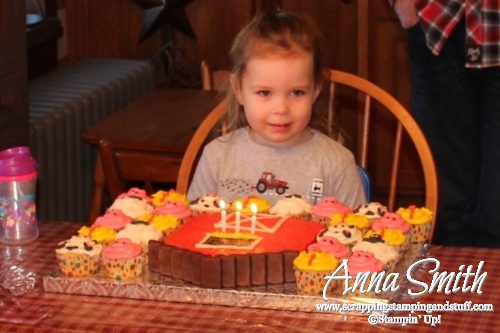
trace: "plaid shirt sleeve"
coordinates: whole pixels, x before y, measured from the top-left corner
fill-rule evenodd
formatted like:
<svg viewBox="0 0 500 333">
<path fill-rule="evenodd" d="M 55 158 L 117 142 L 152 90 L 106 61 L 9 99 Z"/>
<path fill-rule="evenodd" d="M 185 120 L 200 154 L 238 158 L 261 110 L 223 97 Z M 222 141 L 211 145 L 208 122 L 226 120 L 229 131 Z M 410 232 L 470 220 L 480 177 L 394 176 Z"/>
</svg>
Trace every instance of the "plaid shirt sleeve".
<svg viewBox="0 0 500 333">
<path fill-rule="evenodd" d="M 467 67 L 471 67 L 482 68 L 487 67 L 500 66 L 500 0 L 416 0 L 415 4 L 427 41 L 427 45 L 434 54 L 438 55 L 441 51 L 450 34 L 458 23 L 465 15 L 467 32 L 466 43 Z"/>
</svg>

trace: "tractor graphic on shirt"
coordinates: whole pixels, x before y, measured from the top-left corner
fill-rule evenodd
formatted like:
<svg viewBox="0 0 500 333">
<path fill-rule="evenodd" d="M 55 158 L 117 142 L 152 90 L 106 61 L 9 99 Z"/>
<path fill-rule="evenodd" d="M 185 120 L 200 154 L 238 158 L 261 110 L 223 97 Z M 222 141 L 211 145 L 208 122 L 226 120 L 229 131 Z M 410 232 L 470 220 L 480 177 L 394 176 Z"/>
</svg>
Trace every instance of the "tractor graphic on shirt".
<svg viewBox="0 0 500 333">
<path fill-rule="evenodd" d="M 275 175 L 271 172 L 263 171 L 255 187 L 259 193 L 263 193 L 267 191 L 267 189 L 275 189 L 277 194 L 282 195 L 288 188 L 288 183 L 282 180 L 276 179 Z"/>
</svg>

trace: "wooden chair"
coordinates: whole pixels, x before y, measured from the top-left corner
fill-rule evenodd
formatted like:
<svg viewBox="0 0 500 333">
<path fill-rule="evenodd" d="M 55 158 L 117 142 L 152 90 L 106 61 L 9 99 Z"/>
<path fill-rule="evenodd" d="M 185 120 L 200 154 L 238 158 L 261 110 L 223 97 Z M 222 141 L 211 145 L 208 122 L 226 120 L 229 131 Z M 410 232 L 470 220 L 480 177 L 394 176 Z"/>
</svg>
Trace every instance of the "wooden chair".
<svg viewBox="0 0 500 333">
<path fill-rule="evenodd" d="M 357 157 L 357 162 L 363 169 L 367 169 L 369 146 L 369 135 L 372 122 L 372 111 L 379 111 L 380 107 L 374 108 L 375 103 L 382 107 L 396 120 L 396 127 L 392 151 L 390 172 L 388 197 L 385 203 L 392 212 L 395 208 L 399 171 L 400 155 L 404 130 L 415 147 L 419 159 L 425 182 L 425 205 L 435 213 L 437 211 L 438 199 L 437 176 L 433 157 L 425 136 L 409 112 L 393 97 L 378 86 L 361 77 L 337 70 L 329 70 L 329 76 L 330 82 L 324 86 L 328 95 L 327 117 L 328 129 L 332 133 L 336 114 L 336 105 L 337 93 L 341 85 L 354 89 L 362 102 L 361 118 L 360 147 Z M 190 141 L 182 161 L 177 181 L 177 190 L 183 193 L 187 192 L 198 155 L 210 132 L 219 122 L 226 111 L 226 100 L 217 105 L 201 124 Z"/>
<path fill-rule="evenodd" d="M 116 147 L 107 139 L 104 139 L 99 142 L 99 152 L 96 166 L 103 169 L 95 173 L 101 175 L 101 179 L 97 183 L 104 183 L 108 194 L 112 200 L 122 193 L 128 190 L 131 182 L 138 182 L 137 186 L 145 188 L 149 194 L 153 191 L 153 183 L 175 183 L 177 179 L 177 172 L 180 166 L 180 162 L 178 157 L 173 157 L 160 153 L 154 153 L 150 151 L 143 151 L 139 148 L 128 149 Z M 101 214 L 103 207 L 103 199 L 101 194 L 99 200 L 93 200 L 93 205 L 89 219 L 90 224 Z"/>
<path fill-rule="evenodd" d="M 202 89 L 208 91 L 220 91 L 224 89 L 229 84 L 228 81 L 229 74 L 230 74 L 228 70 L 212 70 L 210 65 L 207 61 L 203 60 L 201 62 L 201 77 Z"/>
</svg>

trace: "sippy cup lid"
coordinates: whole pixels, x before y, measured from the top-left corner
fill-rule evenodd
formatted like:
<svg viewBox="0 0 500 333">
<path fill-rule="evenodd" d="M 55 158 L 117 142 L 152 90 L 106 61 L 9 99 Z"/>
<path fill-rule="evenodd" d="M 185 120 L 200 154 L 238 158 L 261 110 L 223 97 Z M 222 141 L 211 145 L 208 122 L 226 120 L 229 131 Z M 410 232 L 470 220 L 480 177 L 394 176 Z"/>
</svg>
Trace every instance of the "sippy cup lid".
<svg viewBox="0 0 500 333">
<path fill-rule="evenodd" d="M 30 148 L 25 146 L 20 146 L 7 149 L 0 151 L 0 176 L 15 176 L 28 174 L 33 172 L 37 170 L 37 165 L 35 159 L 31 155 Z"/>
</svg>

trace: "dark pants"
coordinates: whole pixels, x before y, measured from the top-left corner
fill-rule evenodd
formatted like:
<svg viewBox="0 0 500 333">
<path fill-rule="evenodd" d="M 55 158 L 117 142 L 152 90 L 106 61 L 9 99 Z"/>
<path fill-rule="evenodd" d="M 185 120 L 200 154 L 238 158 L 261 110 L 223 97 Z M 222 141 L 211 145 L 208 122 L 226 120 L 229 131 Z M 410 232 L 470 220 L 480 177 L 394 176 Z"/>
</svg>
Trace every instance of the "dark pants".
<svg viewBox="0 0 500 333">
<path fill-rule="evenodd" d="M 447 245 L 500 247 L 500 68 L 476 69 L 465 69 L 465 26 L 462 20 L 450 37 L 440 55 L 434 56 L 427 47 L 424 34 L 419 24 L 407 30 L 407 36 L 412 77 L 412 92 L 413 114 L 425 133 L 431 147 L 437 165 L 439 186 L 439 204 L 436 231 L 434 242 Z"/>
</svg>

